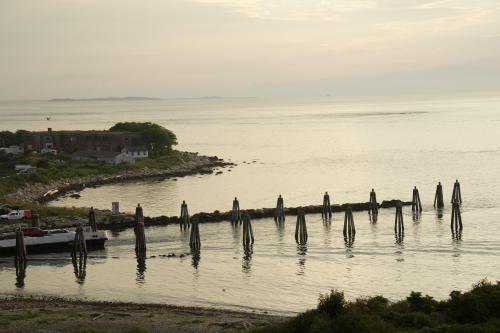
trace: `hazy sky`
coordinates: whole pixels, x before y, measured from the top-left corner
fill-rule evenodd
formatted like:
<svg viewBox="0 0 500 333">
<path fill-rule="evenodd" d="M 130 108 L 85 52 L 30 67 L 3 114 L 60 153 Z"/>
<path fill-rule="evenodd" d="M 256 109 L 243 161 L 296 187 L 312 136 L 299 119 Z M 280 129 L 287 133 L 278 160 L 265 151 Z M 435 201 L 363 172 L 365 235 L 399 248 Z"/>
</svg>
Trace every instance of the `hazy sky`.
<svg viewBox="0 0 500 333">
<path fill-rule="evenodd" d="M 139 95 L 144 96 L 175 97 L 216 95 L 231 96 L 295 95 L 361 95 L 500 91 L 500 0 L 134 0 L 0 0 L 0 99 Z"/>
</svg>

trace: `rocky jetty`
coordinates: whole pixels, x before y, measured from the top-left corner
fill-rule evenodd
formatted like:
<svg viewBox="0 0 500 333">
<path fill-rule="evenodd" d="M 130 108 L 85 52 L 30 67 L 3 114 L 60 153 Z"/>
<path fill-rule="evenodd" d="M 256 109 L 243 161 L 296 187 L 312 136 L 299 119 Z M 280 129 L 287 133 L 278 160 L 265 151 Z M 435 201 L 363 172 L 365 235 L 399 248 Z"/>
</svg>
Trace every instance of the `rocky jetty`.
<svg viewBox="0 0 500 333">
<path fill-rule="evenodd" d="M 134 224 L 134 215 L 130 213 L 125 213 L 114 215 L 108 210 L 96 210 L 96 221 L 100 229 L 115 230 L 133 228 Z M 47 217 L 42 220 L 42 228 L 68 228 L 89 223 L 86 218 L 73 216 L 74 217 Z M 231 220 L 232 211 L 222 212 L 217 210 L 211 213 L 205 212 L 196 213 L 190 218 L 197 219 L 199 223 L 211 223 Z M 145 226 L 164 226 L 173 224 L 176 225 L 180 223 L 180 216 L 167 216 L 163 215 L 155 217 L 144 217 L 144 222 Z M 323 205 L 310 205 L 299 207 L 289 207 L 284 209 L 285 215 L 297 215 L 298 210 L 302 210 L 306 214 L 322 214 Z M 362 203 L 347 203 L 340 205 L 336 204 L 331 206 L 333 213 L 344 212 L 348 206 L 354 211 L 368 211 L 370 208 L 370 202 Z M 246 210 L 252 219 L 274 218 L 274 214 L 275 208 L 262 208 L 260 209 L 250 209 Z M 400 203 L 404 206 L 410 206 L 413 202 L 402 202 L 399 200 L 384 200 L 379 206 L 379 208 L 394 208 Z M 14 231 L 15 224 L 6 225 L 0 226 L 0 232 Z"/>
</svg>

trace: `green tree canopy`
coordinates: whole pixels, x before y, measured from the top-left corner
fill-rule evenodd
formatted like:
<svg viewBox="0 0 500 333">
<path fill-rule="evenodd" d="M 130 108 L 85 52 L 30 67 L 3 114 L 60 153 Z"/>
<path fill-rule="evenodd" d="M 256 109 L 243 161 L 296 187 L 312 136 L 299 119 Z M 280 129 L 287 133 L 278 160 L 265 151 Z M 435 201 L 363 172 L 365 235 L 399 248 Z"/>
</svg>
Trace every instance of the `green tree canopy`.
<svg viewBox="0 0 500 333">
<path fill-rule="evenodd" d="M 111 127 L 109 131 L 119 131 L 140 133 L 140 136 L 138 144 L 147 146 L 153 156 L 163 155 L 172 149 L 172 146 L 177 145 L 177 139 L 175 134 L 171 131 L 157 124 L 149 122 L 120 122 Z"/>
</svg>

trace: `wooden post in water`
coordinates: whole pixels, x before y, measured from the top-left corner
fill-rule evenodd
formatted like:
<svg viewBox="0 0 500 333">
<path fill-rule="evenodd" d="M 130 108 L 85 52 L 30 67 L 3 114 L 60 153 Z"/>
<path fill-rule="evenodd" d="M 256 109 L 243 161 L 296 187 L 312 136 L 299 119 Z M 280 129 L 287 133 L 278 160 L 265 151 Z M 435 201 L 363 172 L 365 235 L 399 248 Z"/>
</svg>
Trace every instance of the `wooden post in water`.
<svg viewBox="0 0 500 333">
<path fill-rule="evenodd" d="M 377 215 L 378 213 L 378 205 L 375 191 L 372 189 L 370 193 L 370 199 L 369 204 L 370 202 L 369 209 L 369 214 L 373 215 Z M 376 219 L 375 220 L 376 222 Z"/>
<path fill-rule="evenodd" d="M 233 201 L 232 209 L 231 214 L 231 223 L 235 225 L 239 223 L 240 225 L 242 222 L 242 215 L 240 209 L 239 201 L 238 200 L 236 196 Z"/>
<path fill-rule="evenodd" d="M 326 219 L 327 218 L 331 218 L 332 216 L 332 210 L 330 201 L 330 197 L 328 193 L 329 192 L 325 192 L 323 200 L 322 214 L 322 218 Z"/>
<path fill-rule="evenodd" d="M 27 253 L 25 244 L 24 239 L 24 234 L 21 228 L 17 228 L 15 233 L 16 235 L 16 244 L 15 259 L 16 265 L 19 264 L 25 264 L 27 260 Z"/>
<path fill-rule="evenodd" d="M 461 233 L 461 232 L 463 228 L 459 202 L 454 202 L 452 206 L 451 225 L 451 230 L 453 234 L 457 234 Z"/>
<path fill-rule="evenodd" d="M 15 261 L 16 275 L 16 286 L 21 289 L 24 285 L 24 282 L 27 264 L 27 254 L 26 247 L 24 241 L 24 235 L 22 229 L 18 228 L 15 233 L 16 235 Z"/>
<path fill-rule="evenodd" d="M 136 208 L 134 230 L 136 239 L 135 246 L 136 257 L 146 257 L 146 243 L 144 223 L 144 219 L 143 210 L 139 203 Z"/>
<path fill-rule="evenodd" d="M 89 213 L 89 225 L 92 231 L 92 232 L 96 232 L 97 230 L 96 218 L 95 211 L 93 207 L 91 207 Z"/>
<path fill-rule="evenodd" d="M 39 215 L 37 214 L 32 214 L 32 227 L 37 228 L 41 227 L 40 226 L 40 224 Z"/>
<path fill-rule="evenodd" d="M 199 252 L 201 248 L 201 245 L 199 231 L 199 222 L 195 219 L 193 219 L 191 228 L 190 241 L 190 247 L 192 252 Z"/>
<path fill-rule="evenodd" d="M 395 224 L 394 227 L 396 238 L 400 238 L 404 237 L 404 224 L 402 212 L 402 205 L 403 204 L 399 203 L 396 206 Z"/>
<path fill-rule="evenodd" d="M 305 218 L 304 212 L 301 208 L 298 212 L 296 226 L 295 235 L 295 239 L 298 245 L 305 245 L 307 242 L 308 236 Z"/>
<path fill-rule="evenodd" d="M 442 188 L 441 182 L 439 182 L 436 188 L 436 192 L 434 202 L 434 207 L 436 207 L 439 209 L 444 207 L 443 189 Z"/>
<path fill-rule="evenodd" d="M 254 237 L 249 214 L 245 211 L 243 218 L 243 235 L 242 239 L 244 251 L 249 249 L 253 246 L 254 242 Z"/>
<path fill-rule="evenodd" d="M 352 238 L 354 237 L 356 232 L 353 218 L 352 209 L 351 207 L 347 207 L 345 211 L 344 225 L 343 230 L 343 234 L 345 238 Z"/>
<path fill-rule="evenodd" d="M 186 204 L 184 200 L 181 205 L 180 227 L 181 230 L 185 230 L 189 228 L 190 226 L 190 216 L 189 216 L 187 204 Z"/>
<path fill-rule="evenodd" d="M 75 236 L 73 242 L 73 247 L 71 253 L 72 258 L 76 258 L 77 255 L 82 256 L 87 256 L 87 249 L 86 242 L 84 234 L 84 231 L 82 226 L 77 226 Z"/>
<path fill-rule="evenodd" d="M 455 184 L 454 182 L 454 187 L 453 189 L 451 203 L 455 203 L 462 204 L 462 200 L 461 193 L 460 184 L 458 180 L 456 180 Z"/>
<path fill-rule="evenodd" d="M 412 211 L 415 212 L 422 212 L 422 207 L 418 189 L 417 189 L 416 185 L 413 190 L 412 205 Z"/>
<path fill-rule="evenodd" d="M 285 221 L 284 204 L 283 198 L 282 198 L 281 194 L 280 194 L 277 200 L 277 205 L 275 210 L 275 214 L 274 218 L 275 222 L 279 222 L 280 223 Z"/>
</svg>

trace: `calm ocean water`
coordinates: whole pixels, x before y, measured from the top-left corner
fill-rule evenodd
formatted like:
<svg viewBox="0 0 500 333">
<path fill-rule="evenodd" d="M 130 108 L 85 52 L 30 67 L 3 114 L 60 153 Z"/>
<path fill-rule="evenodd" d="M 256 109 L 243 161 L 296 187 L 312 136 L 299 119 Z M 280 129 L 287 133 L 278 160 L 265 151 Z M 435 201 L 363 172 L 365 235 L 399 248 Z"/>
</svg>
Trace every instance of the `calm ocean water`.
<svg viewBox="0 0 500 333">
<path fill-rule="evenodd" d="M 342 238 L 341 214 L 334 215 L 331 225 L 322 223 L 320 215 L 306 216 L 310 237 L 307 248 L 297 248 L 293 236 L 295 220 L 289 216 L 284 230 L 277 228 L 272 220 L 255 220 L 253 224 L 256 239 L 252 257 L 245 256 L 241 248 L 241 230 L 232 228 L 229 223 L 204 224 L 200 226 L 202 245 L 200 262 L 194 266 L 191 257 L 147 259 L 145 273 L 138 272 L 133 253 L 133 232 L 127 231 L 112 235 L 105 252 L 92 254 L 88 260 L 84 282 L 77 280 L 66 255 L 54 255 L 51 260 L 30 260 L 24 288 L 15 288 L 15 273 L 9 260 L 0 263 L 0 293 L 48 294 L 96 299 L 136 301 L 294 312 L 313 307 L 319 294 L 334 288 L 344 290 L 349 298 L 380 294 L 394 299 L 406 296 L 413 289 L 443 298 L 453 289 L 466 289 L 482 278 L 500 279 L 500 182 L 498 168 L 500 164 L 500 98 L 408 101 L 336 102 L 329 100 L 270 100 L 252 99 L 174 100 L 122 102 L 0 102 L 0 129 L 105 129 L 119 121 L 153 121 L 177 133 L 180 149 L 215 155 L 239 164 L 221 175 L 195 176 L 163 181 L 150 181 L 107 186 L 83 191 L 81 199 L 63 198 L 51 204 L 70 206 L 84 205 L 110 209 L 112 201 L 120 201 L 121 209 L 130 211 L 140 202 L 146 215 L 179 215 L 182 199 L 187 201 L 191 213 L 199 211 L 229 210 L 234 196 L 239 196 L 241 208 L 273 207 L 278 194 L 283 194 L 286 205 L 320 204 L 324 191 L 328 190 L 334 203 L 367 201 L 370 189 L 375 187 L 379 200 L 396 198 L 410 200 L 413 186 L 418 186 L 424 207 L 422 217 L 414 222 L 409 211 L 405 210 L 406 235 L 403 244 L 396 244 L 393 233 L 394 210 L 382 210 L 377 225 L 370 224 L 366 213 L 354 214 L 357 233 L 353 248 L 346 248 Z M 435 185 L 442 181 L 448 204 L 455 178 L 462 183 L 464 229 L 461 241 L 452 241 L 449 204 L 440 215 L 432 207 Z M 147 229 L 148 255 L 188 252 L 187 237 L 174 226 Z"/>
</svg>

